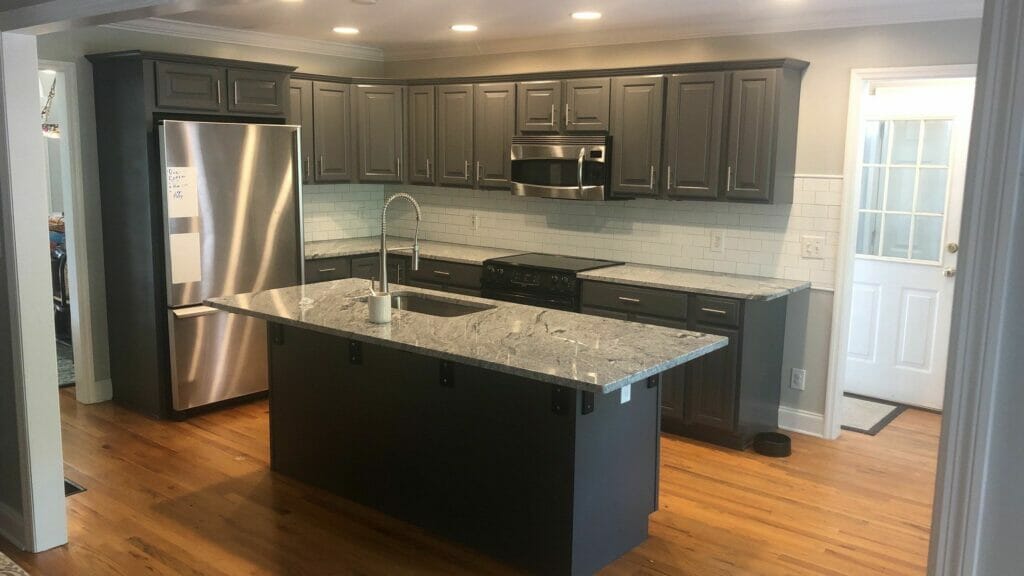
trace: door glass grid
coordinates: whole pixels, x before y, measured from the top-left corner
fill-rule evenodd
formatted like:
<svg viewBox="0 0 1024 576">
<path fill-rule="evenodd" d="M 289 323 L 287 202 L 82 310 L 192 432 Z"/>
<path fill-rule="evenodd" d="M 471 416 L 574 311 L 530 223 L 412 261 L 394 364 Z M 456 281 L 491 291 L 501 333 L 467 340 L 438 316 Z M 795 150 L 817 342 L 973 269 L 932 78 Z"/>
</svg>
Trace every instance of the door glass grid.
<svg viewBox="0 0 1024 576">
<path fill-rule="evenodd" d="M 867 121 L 865 125 L 862 160 L 857 242 L 857 254 L 863 256 L 935 262 L 940 260 L 946 202 L 948 196 L 951 152 L 952 118 L 930 119 L 892 119 Z"/>
</svg>

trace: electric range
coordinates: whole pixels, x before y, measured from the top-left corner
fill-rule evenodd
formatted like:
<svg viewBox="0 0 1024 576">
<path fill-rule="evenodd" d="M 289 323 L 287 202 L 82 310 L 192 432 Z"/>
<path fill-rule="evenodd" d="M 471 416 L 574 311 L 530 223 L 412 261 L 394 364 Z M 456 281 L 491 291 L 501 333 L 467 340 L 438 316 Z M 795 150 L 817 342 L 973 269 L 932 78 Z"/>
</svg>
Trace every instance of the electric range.
<svg viewBox="0 0 1024 576">
<path fill-rule="evenodd" d="M 623 264 L 614 261 L 537 253 L 527 253 L 517 255 L 486 260 L 483 267 L 482 284 L 482 295 L 487 298 L 562 310 L 578 311 L 580 290 L 577 274 L 581 272 Z"/>
</svg>

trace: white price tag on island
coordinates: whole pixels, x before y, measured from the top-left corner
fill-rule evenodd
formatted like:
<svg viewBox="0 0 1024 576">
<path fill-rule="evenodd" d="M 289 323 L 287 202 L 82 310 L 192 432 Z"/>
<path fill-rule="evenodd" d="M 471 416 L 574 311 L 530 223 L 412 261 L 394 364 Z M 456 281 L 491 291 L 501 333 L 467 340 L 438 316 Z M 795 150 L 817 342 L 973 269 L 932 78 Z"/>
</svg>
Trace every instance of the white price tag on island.
<svg viewBox="0 0 1024 576">
<path fill-rule="evenodd" d="M 625 386 L 620 389 L 620 404 L 624 404 L 629 402 L 631 398 L 631 384 Z"/>
<path fill-rule="evenodd" d="M 197 171 L 195 167 L 166 167 L 167 219 L 199 217 Z"/>
</svg>

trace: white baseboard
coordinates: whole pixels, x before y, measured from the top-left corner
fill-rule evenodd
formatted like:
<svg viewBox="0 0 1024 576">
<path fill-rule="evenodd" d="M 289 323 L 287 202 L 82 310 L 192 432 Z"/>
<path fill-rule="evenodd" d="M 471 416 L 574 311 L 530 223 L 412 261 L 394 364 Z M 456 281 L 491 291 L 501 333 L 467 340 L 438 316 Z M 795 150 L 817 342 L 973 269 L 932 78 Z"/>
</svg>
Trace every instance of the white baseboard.
<svg viewBox="0 0 1024 576">
<path fill-rule="evenodd" d="M 104 380 L 97 381 L 90 387 L 76 387 L 76 399 L 83 404 L 91 404 L 109 401 L 112 399 L 112 382 L 109 378 Z"/>
<path fill-rule="evenodd" d="M 821 438 L 824 437 L 824 420 L 823 415 L 807 411 L 786 407 L 780 407 L 779 411 L 778 426 L 782 429 Z"/>
<path fill-rule="evenodd" d="M 25 549 L 24 540 L 24 535 L 22 532 L 24 523 L 22 515 L 4 503 L 0 503 L 0 536 L 2 536 L 21 549 Z"/>
</svg>

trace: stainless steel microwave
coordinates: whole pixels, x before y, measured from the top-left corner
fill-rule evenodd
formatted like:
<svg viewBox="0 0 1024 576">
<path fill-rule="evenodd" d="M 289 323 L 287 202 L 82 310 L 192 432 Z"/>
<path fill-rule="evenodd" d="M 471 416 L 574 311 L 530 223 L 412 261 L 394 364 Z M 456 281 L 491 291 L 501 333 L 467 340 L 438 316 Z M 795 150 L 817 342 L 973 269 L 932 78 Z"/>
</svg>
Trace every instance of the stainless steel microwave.
<svg viewBox="0 0 1024 576">
<path fill-rule="evenodd" d="M 511 159 L 512 195 L 592 201 L 604 201 L 610 189 L 610 136 L 517 136 L 512 138 Z"/>
</svg>

